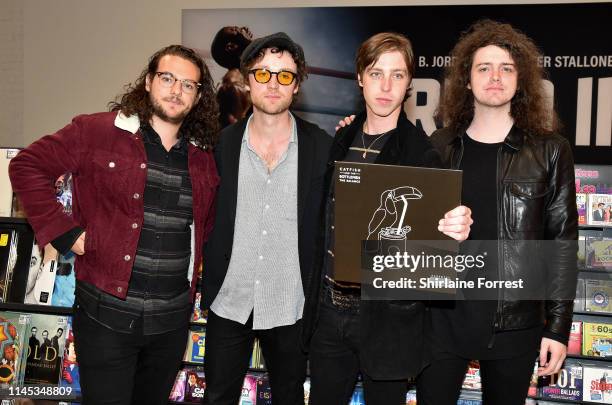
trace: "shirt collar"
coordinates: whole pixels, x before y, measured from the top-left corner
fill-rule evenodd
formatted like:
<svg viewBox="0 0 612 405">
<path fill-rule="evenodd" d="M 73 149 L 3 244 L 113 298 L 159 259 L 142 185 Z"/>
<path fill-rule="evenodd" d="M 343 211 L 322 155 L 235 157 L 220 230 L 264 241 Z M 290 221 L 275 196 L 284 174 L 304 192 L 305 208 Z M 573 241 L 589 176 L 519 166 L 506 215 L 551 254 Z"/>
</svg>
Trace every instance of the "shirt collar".
<svg viewBox="0 0 612 405">
<path fill-rule="evenodd" d="M 156 144 L 163 147 L 161 139 L 159 135 L 149 124 L 141 125 L 141 131 L 143 135 L 143 140 L 148 143 Z M 185 136 L 183 136 L 182 132 L 183 131 L 179 130 L 179 136 L 178 140 L 175 144 L 170 150 L 186 154 L 188 153 L 188 143 Z"/>
<path fill-rule="evenodd" d="M 292 113 L 289 112 L 292 128 L 289 143 L 293 143 L 297 144 L 298 139 L 297 134 L 297 127 L 295 119 Z M 244 134 L 242 141 L 244 143 L 245 141 L 249 147 L 250 143 L 249 127 L 252 117 L 253 119 L 253 114 L 251 114 L 248 119 L 245 127 Z"/>
</svg>

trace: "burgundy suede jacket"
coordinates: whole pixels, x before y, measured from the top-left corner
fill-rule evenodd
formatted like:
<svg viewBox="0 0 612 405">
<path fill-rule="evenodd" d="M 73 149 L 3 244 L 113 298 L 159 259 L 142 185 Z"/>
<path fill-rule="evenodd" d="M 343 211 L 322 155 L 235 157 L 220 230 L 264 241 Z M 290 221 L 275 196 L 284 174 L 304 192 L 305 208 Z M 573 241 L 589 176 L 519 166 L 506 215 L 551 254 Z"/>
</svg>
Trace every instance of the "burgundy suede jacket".
<svg viewBox="0 0 612 405">
<path fill-rule="evenodd" d="M 147 161 L 138 118 L 115 112 L 76 116 L 66 127 L 33 143 L 12 159 L 9 168 L 11 183 L 23 206 L 36 235 L 38 245 L 43 246 L 77 226 L 86 230 L 85 255 L 77 256 L 75 266 L 77 279 L 90 283 L 105 292 L 125 299 L 144 217 L 143 196 L 147 173 Z M 193 298 L 196 282 L 194 275 L 202 261 L 202 248 L 212 228 L 214 217 L 214 201 L 219 179 L 212 153 L 189 144 L 188 160 L 193 197 L 192 254 L 189 272 Z M 66 216 L 56 199 L 54 185 L 56 179 L 67 172 L 73 173 L 73 217 Z"/>
</svg>

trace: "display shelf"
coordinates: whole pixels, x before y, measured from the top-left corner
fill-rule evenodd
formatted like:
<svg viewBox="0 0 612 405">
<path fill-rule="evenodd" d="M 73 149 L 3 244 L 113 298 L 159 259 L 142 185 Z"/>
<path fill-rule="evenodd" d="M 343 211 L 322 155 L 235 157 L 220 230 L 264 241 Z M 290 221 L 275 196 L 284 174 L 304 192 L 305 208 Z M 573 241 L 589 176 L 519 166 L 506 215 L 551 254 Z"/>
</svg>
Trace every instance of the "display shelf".
<svg viewBox="0 0 612 405">
<path fill-rule="evenodd" d="M 575 311 L 572 313 L 579 315 L 598 316 L 608 317 L 612 317 L 612 313 L 604 312 L 584 311 Z"/>
<path fill-rule="evenodd" d="M 73 307 L 68 307 L 32 304 L 27 304 L 23 303 L 25 296 L 25 291 L 31 263 L 32 253 L 32 247 L 34 243 L 34 233 L 27 219 L 14 217 L 0 217 L 0 224 L 7 228 L 11 228 L 18 232 L 17 255 L 17 260 L 10 286 L 9 295 L 6 300 L 8 302 L 0 302 L 0 311 L 30 314 L 69 316 L 73 315 Z M 82 397 L 78 396 L 73 399 L 69 399 L 59 396 L 49 395 L 42 398 L 40 402 L 51 401 L 57 401 L 71 403 L 82 403 Z M 52 384 L 52 386 L 60 386 L 58 385 Z M 25 342 L 27 348 L 27 339 Z"/>
<path fill-rule="evenodd" d="M 606 403 L 596 402 L 577 400 L 561 399 L 540 397 L 538 396 L 528 396 L 528 398 L 540 401 L 544 401 L 556 403 L 571 404 L 578 404 L 599 405 L 607 405 Z"/>
<path fill-rule="evenodd" d="M 578 271 L 580 272 L 589 273 L 593 273 L 598 274 L 596 273 L 603 274 L 612 275 L 612 269 L 602 269 L 592 268 L 582 267 L 578 267 Z"/>
<path fill-rule="evenodd" d="M 0 310 L 3 310 L 19 312 L 40 313 L 42 314 L 65 315 L 73 315 L 73 307 L 64 307 L 52 306 L 29 304 L 17 303 L 13 303 L 9 302 L 7 303 L 0 303 Z"/>
<path fill-rule="evenodd" d="M 592 361 L 597 362 L 610 363 L 611 360 L 612 362 L 612 358 L 608 357 L 599 357 L 583 355 L 575 354 L 567 354 L 566 357 L 568 358 L 575 359 Z"/>
<path fill-rule="evenodd" d="M 603 225 L 588 225 L 584 224 L 578 226 L 578 229 L 583 230 L 602 230 L 605 232 L 603 233 L 608 233 L 612 234 L 612 228 L 611 226 Z"/>
<path fill-rule="evenodd" d="M 604 268 L 588 267 L 584 265 L 584 263 L 580 264 L 579 264 L 577 268 L 579 272 L 593 273 L 612 274 L 612 268 Z"/>
<path fill-rule="evenodd" d="M 182 360 L 182 364 L 186 365 L 203 366 L 204 366 L 204 362 L 194 362 L 186 360 Z"/>
<path fill-rule="evenodd" d="M 0 217 L 0 223 L 20 224 L 29 224 L 26 218 L 10 217 Z"/>
<path fill-rule="evenodd" d="M 32 404 L 30 403 L 39 404 L 37 403 L 45 404 L 49 401 L 68 403 L 68 404 L 77 403 L 82 403 L 82 397 L 78 396 L 73 399 L 66 399 L 65 397 L 53 396 L 38 399 L 33 402 L 27 402 L 30 398 L 19 396 L 13 396 L 9 397 L 4 395 L 0 397 L 0 403 L 3 404 L 5 403 L 2 401 L 19 400 L 23 400 L 27 401 L 22 404 Z"/>
<path fill-rule="evenodd" d="M 585 320 L 589 322 L 598 322 L 598 320 L 603 320 L 600 322 L 607 323 L 611 323 L 604 320 L 608 320 L 609 316 L 598 313 L 583 311 L 579 311 L 581 312 L 574 312 L 575 317 L 574 321 L 585 321 Z"/>
</svg>

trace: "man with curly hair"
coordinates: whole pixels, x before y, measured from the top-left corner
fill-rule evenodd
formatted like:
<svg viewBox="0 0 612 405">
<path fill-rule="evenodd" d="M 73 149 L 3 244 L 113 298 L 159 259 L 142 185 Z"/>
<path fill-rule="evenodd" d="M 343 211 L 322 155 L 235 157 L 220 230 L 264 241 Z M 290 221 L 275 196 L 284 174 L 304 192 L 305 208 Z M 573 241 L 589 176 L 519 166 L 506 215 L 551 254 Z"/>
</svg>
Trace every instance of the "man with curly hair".
<svg viewBox="0 0 612 405">
<path fill-rule="evenodd" d="M 178 45 L 171 45 L 156 52 L 140 76 L 117 101 L 110 104 L 111 111 L 75 117 L 70 125 L 33 143 L 12 160 L 9 170 L 13 187 L 22 202 L 40 245 L 52 244 L 62 254 L 72 251 L 77 255 L 75 266 L 77 278 L 73 326 L 80 367 L 83 404 L 165 404 L 181 362 L 188 331 L 190 311 L 195 291 L 198 268 L 202 261 L 202 247 L 212 227 L 213 205 L 218 179 L 211 148 L 218 129 L 218 113 L 211 76 L 201 57 L 194 50 Z M 68 171 L 73 174 L 74 202 L 71 217 L 66 215 L 55 197 L 54 181 Z"/>
<path fill-rule="evenodd" d="M 567 139 L 555 133 L 556 121 L 547 104 L 542 85 L 543 70 L 538 63 L 539 51 L 531 39 L 511 26 L 489 20 L 476 23 L 462 35 L 452 52 L 453 62 L 446 72 L 446 86 L 439 110 L 447 127 L 433 133 L 431 139 L 447 167 L 463 170 L 462 202 L 472 208 L 474 221 L 469 240 L 491 242 L 482 276 L 496 280 L 529 280 L 528 291 L 539 293 L 545 289 L 546 294 L 517 295 L 509 289 L 498 289 L 470 300 L 436 303 L 432 309 L 431 363 L 418 378 L 418 404 L 456 404 L 468 363 L 472 359 L 480 361 L 484 404 L 505 405 L 524 404 L 535 360 L 539 359 L 538 375 L 549 375 L 559 371 L 565 358 L 572 317 L 572 301 L 575 294 L 577 219 L 572 151 Z M 549 247 L 554 244 L 542 259 L 542 248 Z"/>
</svg>

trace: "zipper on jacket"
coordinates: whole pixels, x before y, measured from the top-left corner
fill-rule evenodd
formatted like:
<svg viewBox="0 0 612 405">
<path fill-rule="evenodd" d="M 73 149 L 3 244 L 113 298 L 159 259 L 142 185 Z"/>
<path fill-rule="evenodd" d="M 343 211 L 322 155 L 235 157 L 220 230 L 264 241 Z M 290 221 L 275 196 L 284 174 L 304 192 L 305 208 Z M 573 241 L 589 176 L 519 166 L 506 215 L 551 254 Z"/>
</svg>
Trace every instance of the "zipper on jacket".
<svg viewBox="0 0 612 405">
<path fill-rule="evenodd" d="M 503 251 L 502 247 L 503 243 L 503 235 L 501 235 L 500 227 L 502 223 L 501 212 L 501 206 L 500 202 L 501 198 L 500 189 L 500 169 L 502 148 L 505 146 L 502 144 L 498 150 L 497 154 L 496 181 L 496 192 L 497 196 L 496 200 L 498 224 L 497 223 L 498 231 L 497 249 L 498 257 L 498 281 L 502 280 Z M 502 323 L 503 310 L 502 301 L 502 289 L 499 289 L 498 294 L 497 309 L 493 324 L 493 335 L 490 344 L 490 348 L 492 347 L 495 335 L 495 331 L 499 329 Z"/>
</svg>

